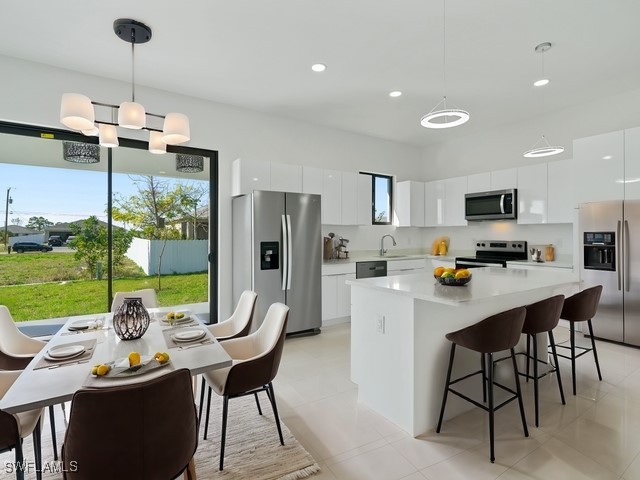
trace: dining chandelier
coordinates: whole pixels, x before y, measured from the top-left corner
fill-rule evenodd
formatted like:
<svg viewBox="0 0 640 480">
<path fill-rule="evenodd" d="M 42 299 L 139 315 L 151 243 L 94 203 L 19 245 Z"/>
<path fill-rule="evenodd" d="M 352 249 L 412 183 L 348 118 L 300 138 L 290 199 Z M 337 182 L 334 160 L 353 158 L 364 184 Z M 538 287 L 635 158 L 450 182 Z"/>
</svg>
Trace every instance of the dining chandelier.
<svg viewBox="0 0 640 480">
<path fill-rule="evenodd" d="M 185 154 L 176 154 L 176 170 L 180 172 L 187 173 L 198 173 L 203 171 L 204 167 L 204 156 Z"/>
<path fill-rule="evenodd" d="M 113 24 L 115 34 L 121 39 L 131 44 L 132 62 L 131 72 L 132 76 L 132 88 L 131 101 L 124 101 L 119 105 L 97 102 L 84 95 L 76 93 L 64 93 L 61 101 L 60 120 L 64 125 L 73 130 L 79 131 L 88 136 L 99 135 L 99 142 L 101 146 L 110 147 L 117 147 L 119 143 L 116 127 L 138 130 L 145 130 L 149 132 L 149 152 L 158 154 L 166 152 L 166 145 L 177 145 L 190 140 L 190 130 L 188 117 L 181 113 L 169 113 L 165 115 L 160 115 L 146 112 L 144 106 L 135 102 L 135 75 L 134 62 L 135 45 L 145 43 L 151 39 L 152 33 L 151 29 L 143 23 L 130 19 L 116 19 Z M 97 120 L 95 107 L 106 108 L 110 114 L 110 121 Z M 147 126 L 147 117 L 153 117 L 164 120 L 162 129 Z"/>
<path fill-rule="evenodd" d="M 552 146 L 543 134 L 540 139 L 534 144 L 532 148 L 524 152 L 523 156 L 527 158 L 534 158 L 550 156 L 564 152 L 564 147 L 560 146 Z M 549 42 L 544 42 L 537 45 L 534 50 L 542 55 L 542 74 L 540 79 L 533 84 L 537 87 L 543 87 L 549 84 L 549 80 L 545 77 L 544 64 L 544 53 L 551 48 L 552 44 Z M 544 89 L 542 95 L 542 109 L 544 112 Z"/>
<path fill-rule="evenodd" d="M 449 128 L 464 124 L 469 120 L 470 116 L 467 111 L 459 108 L 451 108 L 447 106 L 447 99 L 446 94 L 441 101 L 425 115 L 422 117 L 420 122 L 423 127 L 438 129 Z M 446 92 L 446 0 L 443 0 L 443 83 L 444 89 Z"/>
<path fill-rule="evenodd" d="M 87 164 L 98 163 L 100 160 L 100 148 L 98 145 L 79 142 L 67 141 L 63 141 L 63 159 L 69 162 Z"/>
</svg>

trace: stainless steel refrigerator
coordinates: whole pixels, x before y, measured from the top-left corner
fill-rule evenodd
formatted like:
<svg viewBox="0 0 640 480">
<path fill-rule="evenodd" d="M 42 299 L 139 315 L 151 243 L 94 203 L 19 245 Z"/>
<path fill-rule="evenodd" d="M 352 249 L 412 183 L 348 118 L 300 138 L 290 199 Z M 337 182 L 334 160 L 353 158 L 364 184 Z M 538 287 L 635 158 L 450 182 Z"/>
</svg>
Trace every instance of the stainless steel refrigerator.
<svg viewBox="0 0 640 480">
<path fill-rule="evenodd" d="M 322 253 L 321 214 L 321 195 L 260 191 L 255 191 L 251 194 L 237 197 L 232 200 L 233 221 L 233 296 L 236 303 L 243 290 L 252 289 L 258 294 L 252 331 L 258 328 L 271 304 L 277 302 L 290 306 L 287 333 L 319 333 L 321 325 L 321 275 Z"/>
<path fill-rule="evenodd" d="M 599 284 L 603 286 L 599 307 L 593 322 L 594 336 L 632 345 L 640 346 L 640 201 L 610 201 L 584 204 L 580 205 L 579 226 L 581 246 L 582 248 L 580 266 L 585 288 Z"/>
</svg>

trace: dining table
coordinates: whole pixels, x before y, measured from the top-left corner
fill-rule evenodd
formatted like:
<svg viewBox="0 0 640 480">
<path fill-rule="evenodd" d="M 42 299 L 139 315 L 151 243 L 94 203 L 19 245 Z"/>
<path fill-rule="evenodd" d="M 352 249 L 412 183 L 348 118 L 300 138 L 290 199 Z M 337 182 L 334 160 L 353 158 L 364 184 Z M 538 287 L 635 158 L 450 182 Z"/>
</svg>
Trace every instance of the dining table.
<svg viewBox="0 0 640 480">
<path fill-rule="evenodd" d="M 45 407 L 72 400 L 74 393 L 82 388 L 97 388 L 144 381 L 171 370 L 187 368 L 193 376 L 212 370 L 231 366 L 232 360 L 195 312 L 184 311 L 185 321 L 169 321 L 168 313 L 177 309 L 163 307 L 148 309 L 150 320 L 148 328 L 141 338 L 133 340 L 120 339 L 113 328 L 113 313 L 84 315 L 68 317 L 62 328 L 48 341 L 46 345 L 31 361 L 0 401 L 0 409 L 12 414 Z M 132 375 L 97 376 L 91 373 L 93 365 L 108 364 L 116 367 L 124 362 L 131 352 L 137 352 L 143 360 L 151 358 L 158 352 L 167 352 L 170 360 L 159 368 L 128 372 Z M 54 353 L 65 352 L 78 352 L 70 357 L 55 358 Z M 195 338 L 197 329 L 205 333 L 199 338 Z"/>
</svg>

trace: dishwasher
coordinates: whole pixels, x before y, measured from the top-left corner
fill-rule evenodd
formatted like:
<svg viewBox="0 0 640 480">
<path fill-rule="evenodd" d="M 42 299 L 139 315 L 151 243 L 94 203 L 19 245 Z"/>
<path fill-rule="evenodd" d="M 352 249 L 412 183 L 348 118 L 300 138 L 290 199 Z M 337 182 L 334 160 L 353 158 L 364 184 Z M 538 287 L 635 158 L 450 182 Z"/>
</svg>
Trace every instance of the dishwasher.
<svg viewBox="0 0 640 480">
<path fill-rule="evenodd" d="M 365 278 L 379 277 L 383 277 L 387 276 L 387 261 L 364 261 L 362 262 L 356 262 L 356 279 Z"/>
</svg>

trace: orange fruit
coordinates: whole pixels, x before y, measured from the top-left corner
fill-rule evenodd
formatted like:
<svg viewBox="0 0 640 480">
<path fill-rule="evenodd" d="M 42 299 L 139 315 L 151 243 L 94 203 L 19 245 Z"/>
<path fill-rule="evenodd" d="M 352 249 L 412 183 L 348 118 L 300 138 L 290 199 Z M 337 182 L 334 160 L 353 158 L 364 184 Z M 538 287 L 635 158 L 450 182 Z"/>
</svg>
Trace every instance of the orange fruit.
<svg viewBox="0 0 640 480">
<path fill-rule="evenodd" d="M 455 273 L 455 278 L 458 279 L 463 278 L 467 278 L 470 276 L 470 272 L 466 269 L 461 269 Z"/>
<path fill-rule="evenodd" d="M 445 268 L 441 266 L 435 268 L 433 273 L 434 275 L 435 276 L 440 277 L 445 270 Z"/>
</svg>

